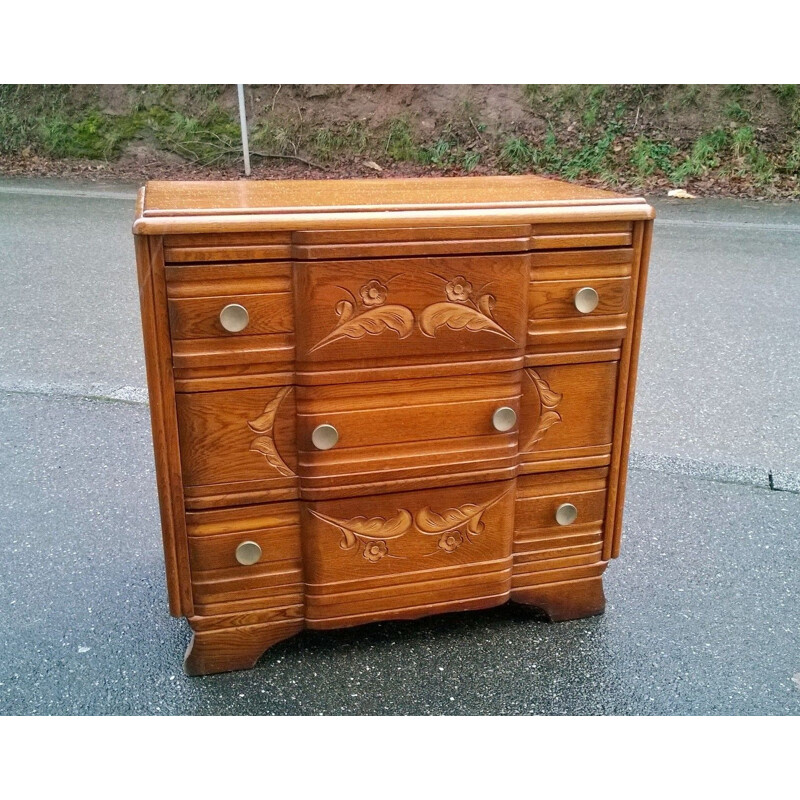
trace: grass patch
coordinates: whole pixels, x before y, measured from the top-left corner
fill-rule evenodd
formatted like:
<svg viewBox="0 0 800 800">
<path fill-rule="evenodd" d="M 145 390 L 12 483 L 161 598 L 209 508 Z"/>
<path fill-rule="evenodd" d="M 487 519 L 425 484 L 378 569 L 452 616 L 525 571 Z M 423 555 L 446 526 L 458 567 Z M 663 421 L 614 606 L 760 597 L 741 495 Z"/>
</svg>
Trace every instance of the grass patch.
<svg viewBox="0 0 800 800">
<path fill-rule="evenodd" d="M 638 136 L 631 150 L 630 162 L 639 178 L 649 177 L 655 174 L 661 174 L 667 176 L 671 175 L 673 171 L 673 163 L 677 150 L 675 146 L 665 141 L 655 141 L 645 136 Z"/>
<path fill-rule="evenodd" d="M 725 105 L 724 112 L 729 119 L 740 122 L 749 122 L 751 118 L 750 112 L 744 108 L 738 100 L 734 100 Z"/>
<path fill-rule="evenodd" d="M 117 118 L 104 115 L 99 110 L 92 110 L 82 118 L 74 121 L 60 115 L 44 121 L 40 124 L 37 137 L 41 150 L 47 155 L 60 158 L 112 159 L 120 153 L 123 145 L 135 137 L 140 126 L 136 119 L 127 116 Z"/>
<path fill-rule="evenodd" d="M 342 156 L 355 156 L 362 155 L 367 149 L 369 142 L 368 130 L 362 122 L 356 121 L 344 125 L 333 127 L 318 126 L 311 135 L 308 148 L 313 156 L 318 160 L 324 163 L 329 163 Z M 276 141 L 276 146 L 284 152 L 285 143 Z M 287 141 L 291 141 L 290 137 L 286 137 Z"/>
<path fill-rule="evenodd" d="M 692 147 L 690 154 L 671 174 L 674 181 L 680 183 L 688 178 L 701 176 L 713 169 L 720 166 L 722 155 L 729 142 L 728 132 L 722 128 L 718 128 L 704 135 L 697 139 Z"/>
<path fill-rule="evenodd" d="M 417 162 L 420 156 L 418 145 L 416 145 L 410 123 L 407 119 L 395 119 L 390 123 L 385 146 L 385 154 L 395 161 Z"/>
<path fill-rule="evenodd" d="M 735 131 L 732 137 L 732 147 L 733 155 L 737 162 L 736 174 L 753 179 L 757 184 L 762 185 L 771 182 L 775 174 L 775 170 L 766 154 L 757 143 L 754 130 L 748 125 Z"/>
<path fill-rule="evenodd" d="M 159 144 L 165 149 L 196 163 L 207 166 L 228 160 L 237 153 L 240 146 L 240 131 L 238 123 L 213 103 L 202 116 L 188 116 L 178 111 L 167 111 L 161 107 L 152 108 L 139 115 L 143 125 L 151 131 Z"/>
</svg>

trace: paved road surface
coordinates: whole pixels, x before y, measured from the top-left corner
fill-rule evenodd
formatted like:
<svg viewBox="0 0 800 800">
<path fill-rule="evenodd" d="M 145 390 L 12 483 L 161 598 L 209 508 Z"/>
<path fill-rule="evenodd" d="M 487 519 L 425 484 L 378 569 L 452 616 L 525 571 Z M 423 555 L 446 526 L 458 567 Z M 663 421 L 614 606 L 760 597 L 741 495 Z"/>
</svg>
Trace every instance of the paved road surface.
<svg viewBox="0 0 800 800">
<path fill-rule="evenodd" d="M 130 228 L 134 187 L 0 180 L 0 591 L 0 712 L 8 714 L 317 713 L 800 714 L 800 368 L 800 205 L 726 201 L 660 202 L 646 312 L 622 556 L 606 573 L 607 612 L 603 617 L 557 625 L 538 622 L 521 609 L 503 609 L 329 633 L 307 633 L 274 647 L 252 672 L 188 679 L 179 667 L 189 628 L 167 614 Z"/>
</svg>

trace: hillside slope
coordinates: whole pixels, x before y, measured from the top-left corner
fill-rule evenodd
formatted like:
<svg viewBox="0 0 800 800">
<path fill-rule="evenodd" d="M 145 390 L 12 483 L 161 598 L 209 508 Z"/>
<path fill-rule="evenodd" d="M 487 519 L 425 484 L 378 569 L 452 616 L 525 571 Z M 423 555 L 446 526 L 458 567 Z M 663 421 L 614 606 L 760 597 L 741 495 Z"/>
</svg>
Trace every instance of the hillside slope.
<svg viewBox="0 0 800 800">
<path fill-rule="evenodd" d="M 330 177 L 368 175 L 535 173 L 621 190 L 660 193 L 677 186 L 693 193 L 789 199 L 800 195 L 800 87 L 789 85 L 247 85 L 246 92 L 254 177 Z M 0 85 L 0 174 L 97 176 L 142 181 L 149 178 L 235 178 L 243 176 L 235 85 Z"/>
</svg>

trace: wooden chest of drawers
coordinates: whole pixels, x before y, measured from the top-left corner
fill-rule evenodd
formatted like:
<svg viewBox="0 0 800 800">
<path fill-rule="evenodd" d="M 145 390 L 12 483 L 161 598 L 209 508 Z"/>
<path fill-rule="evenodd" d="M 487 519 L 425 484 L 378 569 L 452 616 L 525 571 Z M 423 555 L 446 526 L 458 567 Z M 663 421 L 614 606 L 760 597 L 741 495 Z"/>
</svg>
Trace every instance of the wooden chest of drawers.
<svg viewBox="0 0 800 800">
<path fill-rule="evenodd" d="M 531 177 L 306 182 L 150 183 L 141 191 L 134 228 L 170 610 L 187 617 L 194 633 L 184 666 L 191 675 L 251 667 L 269 646 L 306 628 L 324 629 L 499 605 L 510 600 L 539 607 L 554 621 L 603 613 L 602 573 L 619 549 L 634 384 L 653 211 L 643 200 Z"/>
</svg>

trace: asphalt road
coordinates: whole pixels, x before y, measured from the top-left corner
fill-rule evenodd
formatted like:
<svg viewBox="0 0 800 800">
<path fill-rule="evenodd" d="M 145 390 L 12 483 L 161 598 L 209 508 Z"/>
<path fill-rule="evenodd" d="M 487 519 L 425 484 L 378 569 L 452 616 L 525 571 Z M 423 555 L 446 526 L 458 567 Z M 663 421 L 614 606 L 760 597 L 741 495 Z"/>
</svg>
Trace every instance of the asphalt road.
<svg viewBox="0 0 800 800">
<path fill-rule="evenodd" d="M 800 371 L 800 205 L 725 201 L 659 202 L 642 348 L 622 556 L 606 572 L 607 613 L 601 617 L 551 626 L 514 607 L 327 633 L 307 633 L 273 647 L 252 671 L 189 679 L 180 670 L 189 627 L 167 613 L 130 225 L 134 187 L 96 187 L 58 181 L 0 181 L 0 704 L 4 714 L 796 714 L 800 713 Z"/>
</svg>

